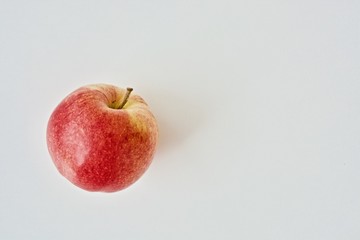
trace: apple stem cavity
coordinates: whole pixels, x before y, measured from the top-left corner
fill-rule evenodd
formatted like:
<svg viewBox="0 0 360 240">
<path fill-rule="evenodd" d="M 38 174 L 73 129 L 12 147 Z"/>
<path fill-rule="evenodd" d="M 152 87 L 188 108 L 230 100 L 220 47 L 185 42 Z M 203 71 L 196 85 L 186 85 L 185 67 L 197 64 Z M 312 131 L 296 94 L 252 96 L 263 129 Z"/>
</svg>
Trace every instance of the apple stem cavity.
<svg viewBox="0 0 360 240">
<path fill-rule="evenodd" d="M 127 102 L 130 95 L 133 90 L 133 88 L 129 88 L 129 87 L 126 89 L 127 91 L 118 108 L 118 109 L 122 109 L 125 105 Z"/>
</svg>

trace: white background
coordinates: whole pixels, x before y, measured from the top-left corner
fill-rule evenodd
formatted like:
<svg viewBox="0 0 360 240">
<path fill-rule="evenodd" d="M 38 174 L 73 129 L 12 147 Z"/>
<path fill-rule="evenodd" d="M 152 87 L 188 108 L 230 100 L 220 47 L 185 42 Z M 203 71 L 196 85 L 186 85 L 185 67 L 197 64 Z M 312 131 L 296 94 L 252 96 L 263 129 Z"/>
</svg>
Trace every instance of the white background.
<svg viewBox="0 0 360 240">
<path fill-rule="evenodd" d="M 360 239 L 360 0 L 253 1 L 218 0 L 186 1 L 110 1 L 15 1 L 0 0 L 0 98 L 1 102 L 0 147 L 0 239 L 230 239 L 319 240 Z M 149 103 L 160 124 L 160 143 L 153 164 L 138 182 L 126 190 L 111 194 L 86 192 L 72 185 L 56 171 L 47 151 L 45 133 L 48 119 L 55 106 L 70 92 L 83 85 L 97 82 L 111 83 L 123 87 L 131 86 Z"/>
</svg>

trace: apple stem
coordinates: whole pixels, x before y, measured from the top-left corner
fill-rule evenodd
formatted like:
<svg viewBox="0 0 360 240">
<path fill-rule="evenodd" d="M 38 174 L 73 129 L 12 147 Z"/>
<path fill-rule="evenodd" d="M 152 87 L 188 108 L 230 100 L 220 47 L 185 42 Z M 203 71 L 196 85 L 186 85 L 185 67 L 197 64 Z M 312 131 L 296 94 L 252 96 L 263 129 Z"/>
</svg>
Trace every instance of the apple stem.
<svg viewBox="0 0 360 240">
<path fill-rule="evenodd" d="M 118 109 L 122 109 L 127 102 L 130 95 L 133 90 L 133 88 L 129 88 L 129 87 L 126 89 L 127 91 L 123 99 L 122 100 L 121 104 L 119 105 Z"/>
</svg>

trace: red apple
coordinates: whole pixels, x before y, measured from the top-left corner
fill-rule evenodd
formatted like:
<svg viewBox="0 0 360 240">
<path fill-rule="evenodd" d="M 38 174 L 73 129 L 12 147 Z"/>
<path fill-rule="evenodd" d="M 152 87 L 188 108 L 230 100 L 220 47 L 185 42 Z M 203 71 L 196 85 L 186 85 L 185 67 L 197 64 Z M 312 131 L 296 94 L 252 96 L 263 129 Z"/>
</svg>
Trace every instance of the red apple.
<svg viewBox="0 0 360 240">
<path fill-rule="evenodd" d="M 49 120 L 47 130 L 47 143 L 49 152 L 56 167 L 61 174 L 78 187 L 90 191 L 114 192 L 124 189 L 139 179 L 147 169 L 152 161 L 158 140 L 158 130 L 155 118 L 144 101 L 140 96 L 131 94 L 132 88 L 122 89 L 115 86 L 104 84 L 95 84 L 82 87 L 71 93 L 56 107 Z"/>
</svg>

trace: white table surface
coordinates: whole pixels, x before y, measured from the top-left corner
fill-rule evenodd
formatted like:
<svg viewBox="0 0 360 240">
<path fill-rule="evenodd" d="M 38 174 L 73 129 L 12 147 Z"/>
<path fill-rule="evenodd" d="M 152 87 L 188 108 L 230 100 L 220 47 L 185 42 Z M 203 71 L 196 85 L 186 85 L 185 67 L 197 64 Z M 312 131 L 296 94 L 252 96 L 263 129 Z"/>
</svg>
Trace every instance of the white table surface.
<svg viewBox="0 0 360 240">
<path fill-rule="evenodd" d="M 0 95 L 1 105 L 0 144 L 0 239 L 155 239 L 198 239 L 349 240 L 360 240 L 360 1 L 237 1 L 233 0 L 171 1 L 79 1 L 15 1 L 0 1 Z M 47 121 L 53 109 L 69 93 L 84 84 L 104 82 L 124 87 L 131 86 L 147 100 L 158 120 L 160 129 L 160 143 L 153 164 L 138 182 L 126 190 L 111 194 L 86 192 L 72 185 L 56 171 L 47 151 L 45 135 Z"/>
</svg>

